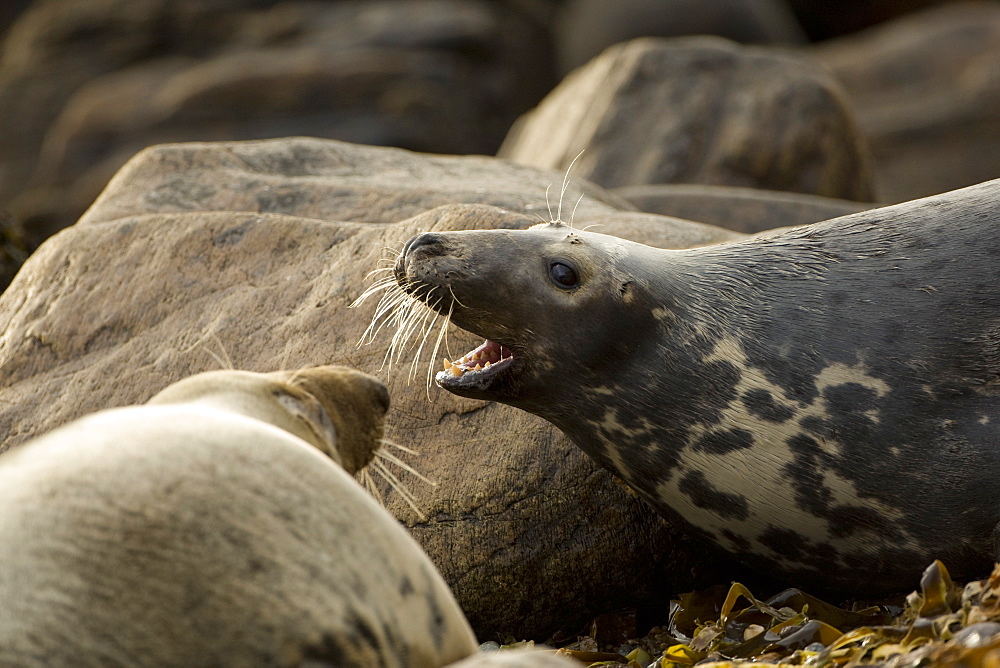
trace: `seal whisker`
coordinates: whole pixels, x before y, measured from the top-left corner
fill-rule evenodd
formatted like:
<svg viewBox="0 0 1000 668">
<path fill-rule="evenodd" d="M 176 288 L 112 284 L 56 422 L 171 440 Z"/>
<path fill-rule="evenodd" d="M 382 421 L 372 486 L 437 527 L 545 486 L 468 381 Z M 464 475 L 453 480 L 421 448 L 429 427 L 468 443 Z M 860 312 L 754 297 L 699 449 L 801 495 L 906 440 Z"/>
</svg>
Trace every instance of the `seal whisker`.
<svg viewBox="0 0 1000 668">
<path fill-rule="evenodd" d="M 552 184 L 550 183 L 546 186 L 545 195 L 545 200 L 549 216 L 549 221 L 544 222 L 550 222 L 553 220 L 551 202 L 550 204 L 549 194 Z"/>
<path fill-rule="evenodd" d="M 380 506 L 384 507 L 385 505 L 384 498 L 377 486 L 368 466 L 362 472 L 362 481 L 365 488 L 379 504 Z"/>
<path fill-rule="evenodd" d="M 392 273 L 396 260 L 393 258 L 380 258 L 376 264 L 376 268 L 370 271 L 366 275 L 365 279 L 370 280 L 375 276 L 379 274 L 388 273 Z"/>
<path fill-rule="evenodd" d="M 395 326 L 397 330 L 391 342 L 385 358 L 383 362 L 383 366 L 388 362 L 390 366 L 394 361 L 398 361 L 400 354 L 396 352 L 401 346 L 403 332 L 411 328 L 411 321 L 416 315 L 417 308 L 423 306 L 404 291 L 399 285 L 386 285 L 386 292 L 380 300 L 370 324 L 363 334 L 359 344 L 372 341 L 385 325 Z"/>
<path fill-rule="evenodd" d="M 410 322 L 415 316 L 415 308 L 412 302 L 406 294 L 401 292 L 397 295 L 393 295 L 386 305 L 387 313 L 374 333 L 378 333 L 384 325 L 388 324 L 396 327 L 396 331 L 390 344 L 390 351 L 395 351 L 400 344 L 400 339 L 406 329 L 410 326 Z M 389 359 L 398 358 L 394 353 Z M 382 313 L 375 314 L 381 318 Z"/>
<path fill-rule="evenodd" d="M 413 344 L 407 345 L 415 331 L 424 329 L 428 318 L 436 319 L 437 313 L 424 305 L 414 301 L 409 306 L 408 317 L 404 325 L 397 330 L 391 345 L 399 348 L 393 360 L 398 363 L 404 353 L 411 348 Z M 436 287 L 427 293 L 426 298 L 430 300 Z M 423 345 L 423 341 L 416 351 L 418 357 Z M 412 373 L 408 379 L 412 379 Z"/>
<path fill-rule="evenodd" d="M 452 308 L 455 302 L 456 303 L 464 308 L 465 306 L 457 297 L 454 292 L 453 286 L 449 284 L 448 287 L 450 293 L 453 301 Z"/>
<path fill-rule="evenodd" d="M 211 334 L 212 338 L 218 346 L 225 363 L 223 367 L 226 370 L 233 370 L 236 368 L 225 346 L 214 330 Z"/>
<path fill-rule="evenodd" d="M 571 219 L 568 226 L 573 227 L 575 220 L 575 215 L 578 207 L 585 195 L 581 193 L 581 194 L 573 208 L 571 215 Z"/>
<path fill-rule="evenodd" d="M 399 450 L 408 454 L 420 456 L 416 450 L 400 444 L 387 438 L 382 438 L 378 440 L 381 445 L 390 447 L 395 448 Z"/>
<path fill-rule="evenodd" d="M 399 312 L 407 307 L 407 302 L 412 299 L 400 288 L 394 285 L 386 285 L 386 290 L 376 307 L 372 320 L 360 338 L 358 346 L 366 342 L 371 343 L 384 326 L 390 322 L 395 323 L 401 318 Z"/>
<path fill-rule="evenodd" d="M 372 470 L 386 480 L 389 484 L 418 516 L 422 520 L 426 520 L 426 516 L 419 508 L 416 502 L 416 499 L 406 486 L 388 469 L 382 461 L 375 459 L 368 465 Z"/>
<path fill-rule="evenodd" d="M 392 287 L 396 283 L 394 277 L 390 275 L 377 279 L 367 288 L 350 304 L 348 308 L 355 308 L 374 294 Z M 374 275 L 385 272 L 381 269 L 375 269 L 366 276 L 366 280 L 370 280 Z"/>
<path fill-rule="evenodd" d="M 554 222 L 562 223 L 563 221 L 561 216 L 564 197 L 569 185 L 569 176 L 573 167 L 577 161 L 585 151 L 580 151 L 577 155 L 571 162 L 564 175 L 561 187 L 557 211 L 557 217 Z"/>
<path fill-rule="evenodd" d="M 440 315 L 434 308 L 441 302 L 440 296 L 431 307 L 431 312 L 425 312 L 424 316 L 421 320 L 421 329 L 427 321 L 428 314 L 433 316 L 430 323 L 426 328 L 415 353 L 410 366 L 410 371 L 408 377 L 408 381 L 414 379 L 420 357 L 428 338 L 435 325 Z M 433 364 L 433 356 L 430 363 Z"/>
<path fill-rule="evenodd" d="M 437 486 L 436 482 L 429 479 L 420 473 L 414 468 L 396 456 L 382 450 L 379 450 L 376 454 L 376 456 L 384 460 L 392 463 L 413 475 L 426 484 L 433 486 Z"/>
<path fill-rule="evenodd" d="M 388 327 L 394 331 L 382 363 L 382 368 L 398 365 L 406 354 L 416 346 L 407 374 L 407 383 L 415 379 L 424 352 L 428 347 L 431 333 L 437 330 L 431 355 L 427 368 L 426 384 L 428 400 L 430 400 L 430 388 L 434 373 L 435 363 L 443 341 L 450 355 L 447 334 L 455 304 L 462 305 L 449 285 L 450 300 L 447 315 L 441 305 L 444 297 L 434 295 L 440 286 L 435 286 L 421 294 L 419 298 L 411 294 L 415 286 L 399 282 L 393 269 L 386 267 L 369 272 L 368 278 L 378 277 L 350 306 L 356 307 L 376 293 L 382 292 L 371 320 L 359 340 L 358 346 L 373 342 L 383 328 Z"/>
<path fill-rule="evenodd" d="M 446 339 L 446 335 L 457 299 L 455 299 L 450 304 L 448 313 L 444 318 L 436 340 L 435 345 L 429 360 L 427 373 L 426 388 L 428 400 L 430 400 L 430 389 L 437 357 L 439 352 L 442 339 Z"/>
<path fill-rule="evenodd" d="M 228 370 L 232 370 L 233 366 L 227 366 L 226 364 L 227 360 L 222 358 L 211 350 L 204 344 L 200 344 L 202 349 L 213 359 L 220 369 Z"/>
</svg>

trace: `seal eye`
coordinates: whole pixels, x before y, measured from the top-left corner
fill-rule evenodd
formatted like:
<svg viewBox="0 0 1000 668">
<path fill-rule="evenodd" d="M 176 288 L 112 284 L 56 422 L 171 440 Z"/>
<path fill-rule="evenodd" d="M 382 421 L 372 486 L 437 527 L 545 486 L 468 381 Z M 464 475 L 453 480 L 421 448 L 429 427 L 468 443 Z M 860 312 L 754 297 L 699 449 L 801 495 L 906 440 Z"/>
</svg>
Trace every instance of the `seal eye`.
<svg viewBox="0 0 1000 668">
<path fill-rule="evenodd" d="M 575 270 L 565 262 L 555 261 L 549 265 L 549 275 L 552 281 L 560 288 L 568 289 L 576 287 L 579 283 L 579 278 Z"/>
</svg>

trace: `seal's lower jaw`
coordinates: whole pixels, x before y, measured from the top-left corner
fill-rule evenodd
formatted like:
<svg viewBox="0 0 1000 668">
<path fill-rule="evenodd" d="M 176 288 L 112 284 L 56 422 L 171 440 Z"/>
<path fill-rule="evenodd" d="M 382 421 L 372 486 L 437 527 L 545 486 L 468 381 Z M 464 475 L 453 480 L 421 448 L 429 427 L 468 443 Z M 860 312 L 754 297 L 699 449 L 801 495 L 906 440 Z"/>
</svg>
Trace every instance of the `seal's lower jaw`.
<svg viewBox="0 0 1000 668">
<path fill-rule="evenodd" d="M 515 358 L 511 350 L 495 342 L 487 340 L 480 346 L 454 362 L 444 360 L 444 370 L 437 373 L 435 379 L 440 387 L 461 395 L 497 394 L 498 385 L 502 385 L 505 377 L 510 373 Z"/>
</svg>

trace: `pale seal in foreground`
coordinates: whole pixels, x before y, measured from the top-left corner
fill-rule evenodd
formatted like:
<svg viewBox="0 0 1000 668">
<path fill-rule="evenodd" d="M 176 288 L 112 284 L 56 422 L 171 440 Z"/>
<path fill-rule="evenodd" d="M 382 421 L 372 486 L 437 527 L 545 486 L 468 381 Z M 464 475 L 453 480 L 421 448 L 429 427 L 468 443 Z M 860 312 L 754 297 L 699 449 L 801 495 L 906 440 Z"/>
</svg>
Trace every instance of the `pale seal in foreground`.
<svg viewBox="0 0 1000 668">
<path fill-rule="evenodd" d="M 168 387 L 146 405 L 103 411 L 66 425 L 0 456 L 0 665 L 234 665 L 439 666 L 475 654 L 475 638 L 447 586 L 413 539 L 348 475 L 366 463 L 378 446 L 389 398 L 383 385 L 369 376 L 339 367 L 319 367 L 298 372 L 256 373 L 223 370 L 194 376 Z"/>
<path fill-rule="evenodd" d="M 865 594 L 911 587 L 927 564 L 938 557 L 959 577 L 988 573 L 996 554 L 1000 497 L 1000 199 L 996 181 L 931 198 L 730 243 L 688 250 L 664 250 L 553 223 L 527 229 L 425 233 L 409 239 L 394 268 L 398 285 L 488 341 L 436 375 L 437 384 L 459 395 L 508 403 L 548 419 L 594 459 L 623 478 L 666 518 L 681 521 L 746 563 L 799 585 Z"/>
</svg>

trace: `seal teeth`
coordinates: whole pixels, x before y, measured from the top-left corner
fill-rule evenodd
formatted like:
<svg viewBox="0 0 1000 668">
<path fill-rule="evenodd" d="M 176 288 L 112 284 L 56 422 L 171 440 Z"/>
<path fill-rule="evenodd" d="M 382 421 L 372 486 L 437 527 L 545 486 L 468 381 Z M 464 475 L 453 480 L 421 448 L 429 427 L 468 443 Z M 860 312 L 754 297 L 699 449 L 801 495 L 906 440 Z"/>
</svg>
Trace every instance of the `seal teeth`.
<svg viewBox="0 0 1000 668">
<path fill-rule="evenodd" d="M 443 357 L 443 371 L 451 376 L 458 378 L 470 371 L 479 371 L 488 370 L 492 367 L 502 362 L 509 361 L 512 356 L 509 351 L 497 344 L 488 340 L 474 350 L 467 353 L 460 358 L 453 361 Z"/>
</svg>

